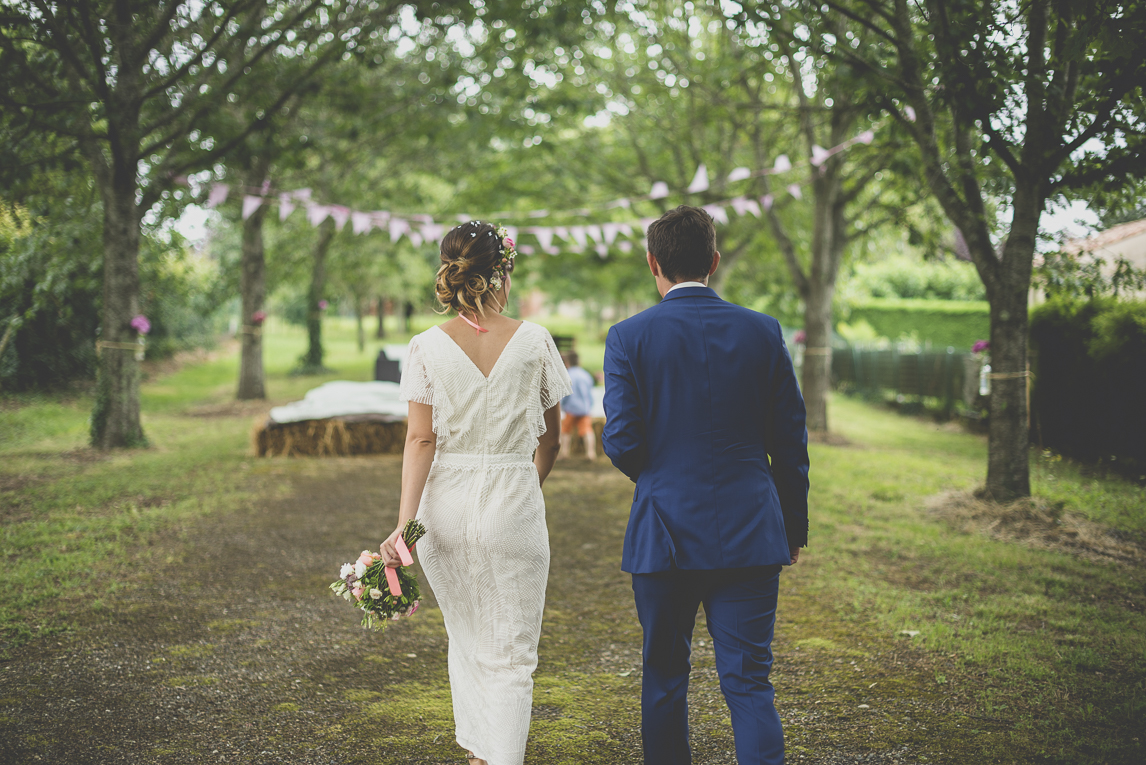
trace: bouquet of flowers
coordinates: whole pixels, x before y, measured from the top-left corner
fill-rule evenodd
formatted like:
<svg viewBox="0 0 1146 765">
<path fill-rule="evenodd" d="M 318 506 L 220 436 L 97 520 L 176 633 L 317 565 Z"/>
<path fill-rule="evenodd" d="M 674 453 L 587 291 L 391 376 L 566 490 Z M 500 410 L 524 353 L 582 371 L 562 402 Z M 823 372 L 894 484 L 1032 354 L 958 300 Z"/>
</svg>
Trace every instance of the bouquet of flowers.
<svg viewBox="0 0 1146 765">
<path fill-rule="evenodd" d="M 388 620 L 395 620 L 412 614 L 418 609 L 420 594 L 416 577 L 408 568 L 414 562 L 408 552 L 427 531 L 421 522 L 412 519 L 406 523 L 396 545 L 403 564 L 400 568 L 386 567 L 379 554 L 364 550 L 356 561 L 342 565 L 339 579 L 330 585 L 331 590 L 363 611 L 362 626 L 374 629 L 384 629 Z"/>
</svg>

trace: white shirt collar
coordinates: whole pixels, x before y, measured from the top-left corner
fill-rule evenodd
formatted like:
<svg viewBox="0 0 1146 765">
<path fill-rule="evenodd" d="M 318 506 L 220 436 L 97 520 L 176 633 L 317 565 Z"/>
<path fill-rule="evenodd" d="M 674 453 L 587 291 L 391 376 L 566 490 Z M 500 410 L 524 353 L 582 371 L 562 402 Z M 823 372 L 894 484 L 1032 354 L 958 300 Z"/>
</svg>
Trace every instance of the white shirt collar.
<svg viewBox="0 0 1146 765">
<path fill-rule="evenodd" d="M 686 281 L 675 284 L 666 291 L 666 295 L 677 289 L 687 287 L 706 287 L 706 285 L 698 281 Z"/>
</svg>

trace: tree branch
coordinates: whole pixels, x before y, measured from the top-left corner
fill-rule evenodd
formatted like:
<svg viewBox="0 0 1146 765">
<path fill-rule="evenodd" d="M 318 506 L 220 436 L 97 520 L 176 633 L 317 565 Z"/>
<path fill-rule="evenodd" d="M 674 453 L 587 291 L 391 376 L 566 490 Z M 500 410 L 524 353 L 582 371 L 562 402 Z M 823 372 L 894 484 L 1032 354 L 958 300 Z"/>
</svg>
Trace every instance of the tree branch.
<svg viewBox="0 0 1146 765">
<path fill-rule="evenodd" d="M 146 101 L 162 93 L 183 79 L 190 70 L 201 63 L 205 55 L 212 50 L 217 42 L 227 31 L 228 22 L 247 7 L 242 3 L 237 3 L 227 11 L 224 17 L 218 20 L 214 32 L 200 47 L 197 53 L 181 65 L 168 77 L 144 92 L 141 98 Z M 248 35 L 249 25 L 241 25 L 235 38 L 244 38 Z"/>
<path fill-rule="evenodd" d="M 772 233 L 788 267 L 797 291 L 801 298 L 807 299 L 809 292 L 809 281 L 796 255 L 794 245 L 777 213 L 774 205 L 767 208 L 767 213 Z M 770 186 L 767 176 L 761 176 L 762 184 L 767 192 Z"/>
<path fill-rule="evenodd" d="M 56 50 L 75 70 L 77 74 L 95 89 L 99 87 L 89 72 L 85 69 L 76 52 L 70 45 L 72 36 L 58 25 L 58 21 L 48 5 L 42 0 L 32 0 L 44 20 L 44 24 L 48 28 L 50 44 L 45 44 L 45 40 L 38 40 L 36 44 Z"/>
</svg>

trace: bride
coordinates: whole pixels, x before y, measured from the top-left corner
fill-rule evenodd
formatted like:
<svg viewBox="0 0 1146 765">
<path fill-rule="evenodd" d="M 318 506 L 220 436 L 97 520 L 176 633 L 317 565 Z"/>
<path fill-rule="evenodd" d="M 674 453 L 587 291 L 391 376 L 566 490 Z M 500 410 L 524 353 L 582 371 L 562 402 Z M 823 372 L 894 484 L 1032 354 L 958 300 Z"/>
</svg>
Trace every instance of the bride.
<svg viewBox="0 0 1146 765">
<path fill-rule="evenodd" d="M 559 400 L 571 391 L 568 375 L 549 332 L 541 326 L 504 317 L 516 252 L 512 239 L 489 223 L 473 221 L 454 228 L 443 238 L 435 289 L 440 304 L 458 316 L 412 338 L 401 381 L 401 397 L 409 403 L 408 432 L 404 449 L 399 519 L 395 532 L 380 546 L 384 560 L 391 566 L 400 565 L 394 543 L 407 521 L 416 516 L 428 531 L 417 547 L 422 567 L 442 611 L 449 640 L 448 663 L 458 744 L 467 749 L 470 765 L 522 765 L 532 709 L 532 690 L 550 555 L 541 485 L 551 470 L 559 449 Z"/>
</svg>

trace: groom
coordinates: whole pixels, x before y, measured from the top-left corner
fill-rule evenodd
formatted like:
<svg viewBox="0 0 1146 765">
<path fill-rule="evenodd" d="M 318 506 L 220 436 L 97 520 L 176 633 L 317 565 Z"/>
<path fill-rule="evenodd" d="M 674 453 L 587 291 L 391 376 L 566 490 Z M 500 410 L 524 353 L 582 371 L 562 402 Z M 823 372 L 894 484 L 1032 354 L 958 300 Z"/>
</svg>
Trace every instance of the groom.
<svg viewBox="0 0 1146 765">
<path fill-rule="evenodd" d="M 730 709 L 739 765 L 778 764 L 784 761 L 783 733 L 769 676 L 779 577 L 782 565 L 795 564 L 807 539 L 808 452 L 804 405 L 777 320 L 723 301 L 705 284 L 719 264 L 713 220 L 703 209 L 681 205 L 649 225 L 647 261 L 663 301 L 610 329 L 605 346 L 604 449 L 615 466 L 637 483 L 623 549 L 622 569 L 630 574 L 643 635 L 642 733 L 646 765 L 687 765 L 691 760 L 686 719 L 691 640 L 698 607 L 703 603 L 723 693 Z"/>
</svg>

